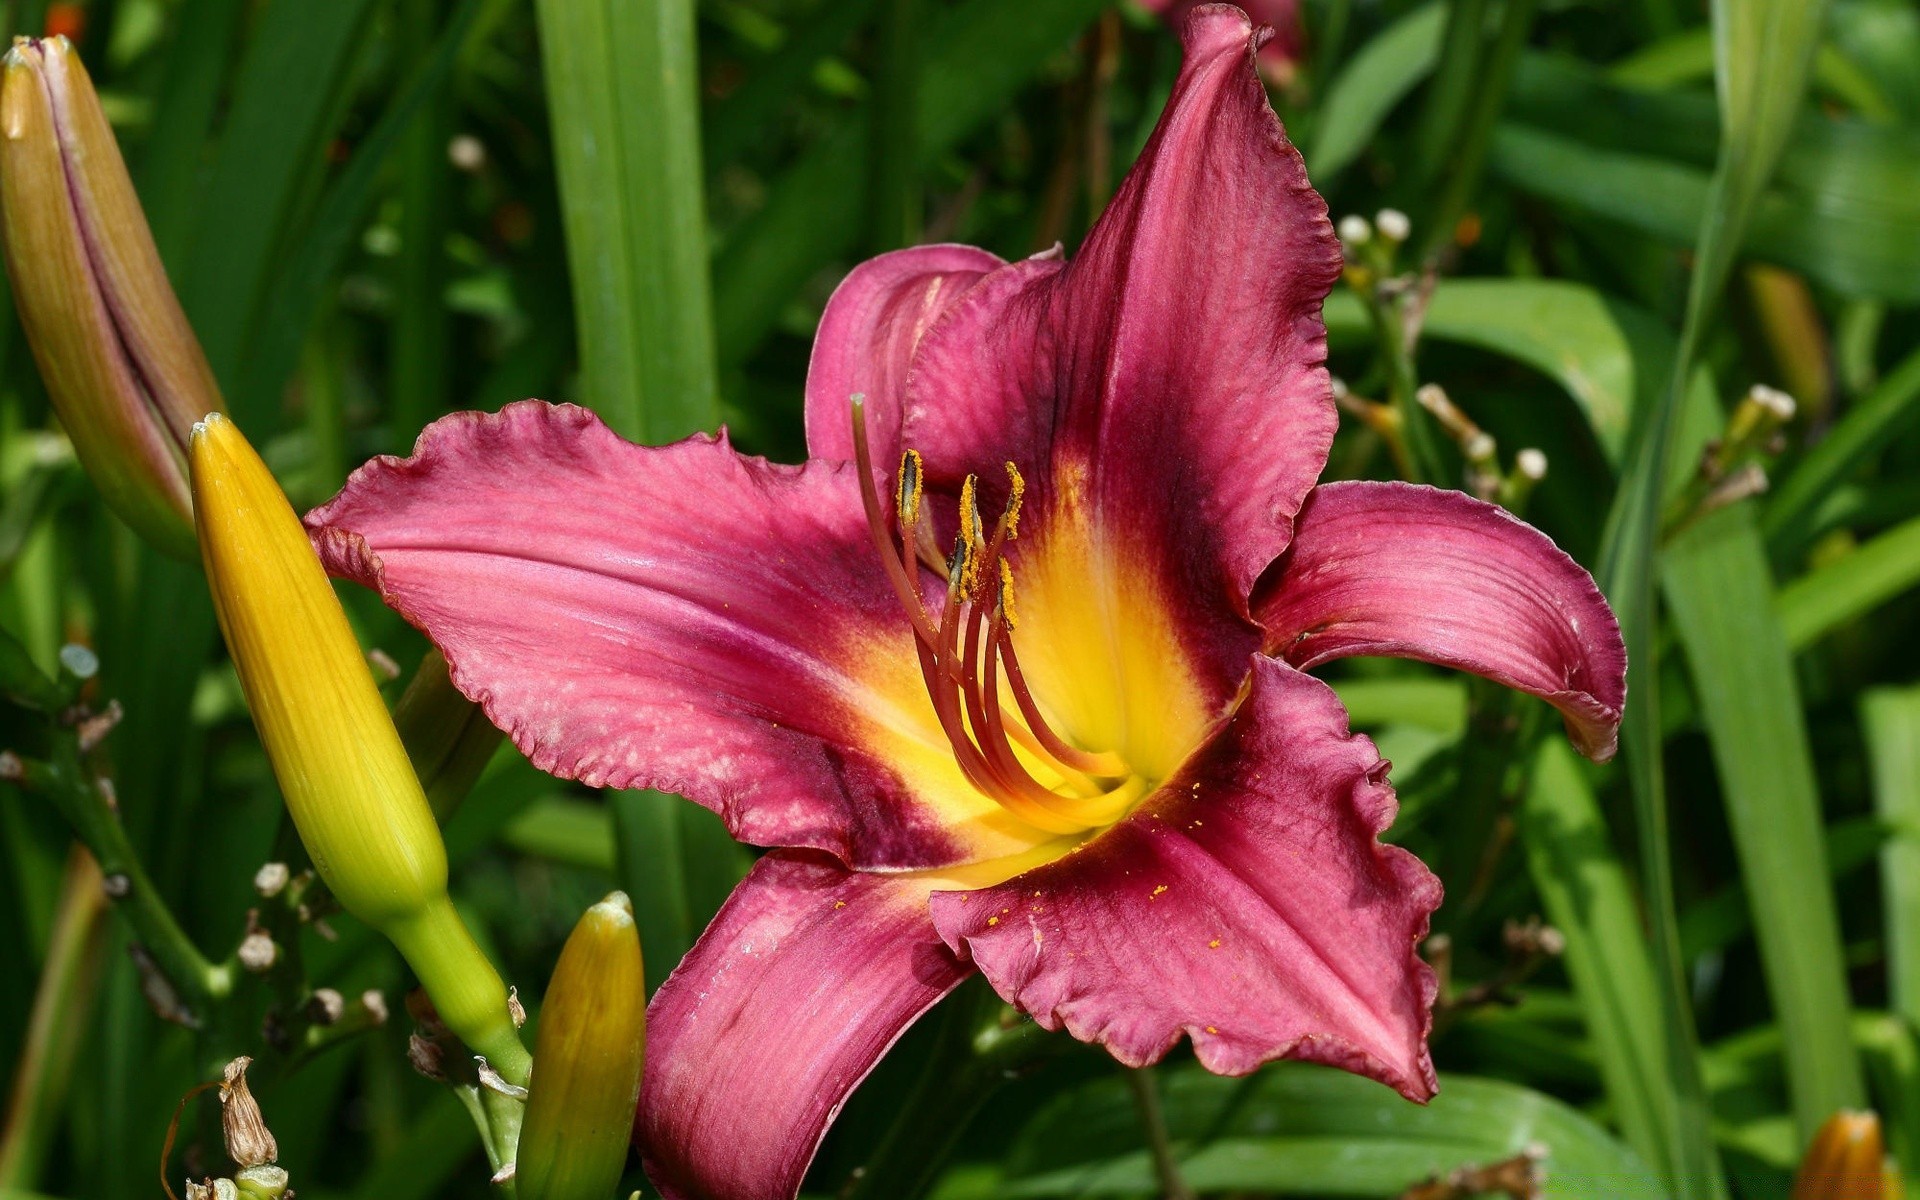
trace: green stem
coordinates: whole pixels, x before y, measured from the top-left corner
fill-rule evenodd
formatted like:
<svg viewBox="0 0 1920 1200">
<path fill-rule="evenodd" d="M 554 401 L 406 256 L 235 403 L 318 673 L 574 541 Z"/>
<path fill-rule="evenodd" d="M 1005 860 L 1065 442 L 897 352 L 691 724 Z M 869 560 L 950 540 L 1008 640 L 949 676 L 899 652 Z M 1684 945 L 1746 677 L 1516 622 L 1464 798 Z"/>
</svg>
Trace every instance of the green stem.
<svg viewBox="0 0 1920 1200">
<path fill-rule="evenodd" d="M 1485 61 L 1475 65 L 1476 90 L 1465 118 L 1465 129 L 1445 165 L 1445 181 L 1425 227 L 1423 260 L 1430 260 L 1451 242 L 1454 226 L 1466 211 L 1479 182 L 1495 127 L 1505 105 L 1511 76 L 1532 27 L 1539 0 L 1507 0 L 1497 41 Z"/>
<path fill-rule="evenodd" d="M 1416 143 L 1421 148 L 1417 163 L 1417 178 L 1429 183 L 1437 178 L 1451 159 L 1470 106 L 1480 74 L 1482 45 L 1488 0 L 1455 0 L 1450 9 L 1442 44 L 1440 64 L 1428 95 Z"/>
<path fill-rule="evenodd" d="M 1123 1073 L 1132 1092 L 1164 1200 L 1193 1200 L 1194 1194 L 1180 1174 L 1167 1129 L 1155 1079 L 1150 1066 L 1134 1069 L 1123 1068 Z"/>
<path fill-rule="evenodd" d="M 531 1074 L 531 1059 L 509 1014 L 505 984 L 462 920 L 445 893 L 405 919 L 388 923 L 380 930 L 393 943 L 419 979 L 447 1028 L 509 1083 L 524 1088 Z"/>
<path fill-rule="evenodd" d="M 20 759 L 20 784 L 50 799 L 98 863 L 109 896 L 157 967 L 185 1003 L 203 1005 L 226 996 L 232 987 L 231 967 L 211 963 L 186 934 L 158 892 L 130 842 L 114 808 L 96 780 L 82 765 L 75 734 L 63 729 L 56 735 L 56 759 L 51 763 Z"/>
<path fill-rule="evenodd" d="M 1388 401 L 1398 417 L 1401 444 L 1405 451 L 1407 478 L 1412 482 L 1435 482 L 1444 477 L 1445 470 L 1430 416 L 1417 400 L 1418 377 L 1400 300 L 1380 296 L 1377 289 L 1370 286 L 1360 292 L 1388 372 Z"/>
<path fill-rule="evenodd" d="M 91 857 L 77 847 L 69 858 L 59 910 L 37 986 L 31 1016 L 0 1135 L 0 1192 L 36 1185 L 75 1064 L 102 963 L 105 900 L 99 870 Z"/>
</svg>

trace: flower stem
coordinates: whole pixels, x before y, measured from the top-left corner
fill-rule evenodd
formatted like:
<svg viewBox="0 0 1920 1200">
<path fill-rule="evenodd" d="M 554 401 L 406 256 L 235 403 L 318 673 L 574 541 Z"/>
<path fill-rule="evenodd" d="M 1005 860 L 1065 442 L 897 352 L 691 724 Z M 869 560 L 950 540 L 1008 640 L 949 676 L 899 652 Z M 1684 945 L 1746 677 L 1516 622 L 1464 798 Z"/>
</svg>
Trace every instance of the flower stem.
<svg viewBox="0 0 1920 1200">
<path fill-rule="evenodd" d="M 55 758 L 50 762 L 12 758 L 7 771 L 25 789 L 48 797 L 94 857 L 103 876 L 105 889 L 160 973 L 188 1007 L 188 1015 L 199 1016 L 192 1007 L 222 998 L 232 989 L 231 969 L 211 963 L 190 939 L 159 894 L 129 840 L 103 784 L 83 765 L 76 731 L 63 727 L 55 729 Z"/>
<path fill-rule="evenodd" d="M 1180 1174 L 1166 1126 L 1155 1079 L 1151 1067 L 1123 1070 L 1133 1096 L 1165 1200 L 1194 1200 L 1194 1194 Z"/>
</svg>

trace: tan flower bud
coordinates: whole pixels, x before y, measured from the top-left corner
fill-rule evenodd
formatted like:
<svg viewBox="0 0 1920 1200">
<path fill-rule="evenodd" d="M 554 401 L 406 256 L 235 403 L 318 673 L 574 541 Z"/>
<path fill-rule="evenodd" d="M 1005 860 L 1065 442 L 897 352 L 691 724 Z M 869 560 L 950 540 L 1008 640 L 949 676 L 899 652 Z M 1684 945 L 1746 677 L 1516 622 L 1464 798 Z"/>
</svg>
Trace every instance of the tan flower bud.
<svg viewBox="0 0 1920 1200">
<path fill-rule="evenodd" d="M 6 59 L 0 95 L 0 230 L 20 319 L 56 410 L 82 462 L 111 506 L 156 547 L 183 559 L 194 556 L 193 529 L 186 465 L 188 434 L 195 420 L 222 407 L 218 387 L 167 278 L 117 145 L 80 59 L 64 37 L 16 40 Z"/>
<path fill-rule="evenodd" d="M 1880 1120 L 1873 1112 L 1840 1110 L 1827 1120 L 1815 1134 L 1795 1179 L 1791 1200 L 1884 1200 L 1894 1194 L 1887 1189 L 1887 1172 Z"/>
</svg>

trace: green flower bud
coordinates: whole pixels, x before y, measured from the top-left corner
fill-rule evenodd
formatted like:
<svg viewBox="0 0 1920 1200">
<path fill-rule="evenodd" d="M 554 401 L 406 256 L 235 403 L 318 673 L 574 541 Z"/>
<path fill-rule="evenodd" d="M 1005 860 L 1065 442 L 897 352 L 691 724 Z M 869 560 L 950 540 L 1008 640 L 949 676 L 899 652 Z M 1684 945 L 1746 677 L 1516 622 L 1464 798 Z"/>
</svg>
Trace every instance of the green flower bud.
<svg viewBox="0 0 1920 1200">
<path fill-rule="evenodd" d="M 301 524 L 265 464 L 232 423 L 215 413 L 194 427 L 191 442 L 191 479 L 202 553 L 220 624 L 255 721 L 297 829 L 320 874 L 343 907 L 384 934 L 409 962 L 448 1028 L 511 1083 L 524 1084 L 529 1060 L 509 1013 L 506 988 L 455 912 L 447 893 L 447 863 L 442 837 L 353 632 Z"/>
<path fill-rule="evenodd" d="M 171 289 L 122 158 L 84 67 L 65 37 L 17 40 L 6 57 L 0 100 L 0 229 L 18 314 L 56 410 L 82 462 L 112 508 L 154 546 L 179 558 L 193 558 L 193 525 L 186 462 L 189 430 L 202 415 L 223 408 L 216 381 Z"/>
<path fill-rule="evenodd" d="M 488 720 L 479 707 L 454 688 L 445 658 L 436 648 L 429 650 L 394 710 L 394 720 L 436 817 L 444 821 L 473 787 L 503 740 L 504 734 Z"/>
<path fill-rule="evenodd" d="M 641 946 L 628 897 L 618 891 L 588 910 L 569 937 L 551 980 L 540 1016 L 535 1055 L 536 1068 L 519 1143 L 514 1180 L 521 1200 L 605 1200 L 618 1182 L 626 1157 L 639 1091 L 643 1058 L 646 996 Z"/>
</svg>

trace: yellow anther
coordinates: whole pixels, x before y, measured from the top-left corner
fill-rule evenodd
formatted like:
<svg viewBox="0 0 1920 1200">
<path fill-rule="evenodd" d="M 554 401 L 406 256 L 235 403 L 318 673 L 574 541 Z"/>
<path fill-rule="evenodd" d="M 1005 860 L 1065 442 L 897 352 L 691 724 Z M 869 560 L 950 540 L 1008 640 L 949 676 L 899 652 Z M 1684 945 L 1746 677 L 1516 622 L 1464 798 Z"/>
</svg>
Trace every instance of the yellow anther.
<svg viewBox="0 0 1920 1200">
<path fill-rule="evenodd" d="M 896 487 L 896 506 L 903 532 L 911 529 L 918 523 L 924 483 L 922 459 L 917 450 L 909 448 L 903 452 Z"/>
<path fill-rule="evenodd" d="M 1014 598 L 1014 583 L 1012 569 L 1008 561 L 1002 557 L 1000 561 L 1000 590 L 998 599 L 1005 628 L 1011 630 L 1017 625 L 1017 619 Z"/>
<path fill-rule="evenodd" d="M 1018 536 L 1018 525 L 1025 489 L 1024 479 L 1013 462 L 1007 461 L 1004 465 L 1009 477 L 1010 490 L 1005 519 L 1007 526 L 1007 536 L 1010 540 Z"/>
<path fill-rule="evenodd" d="M 977 503 L 977 485 L 975 476 L 970 474 L 964 479 L 959 505 L 959 586 L 966 595 L 971 596 L 978 592 L 983 537 L 982 524 Z"/>
</svg>

